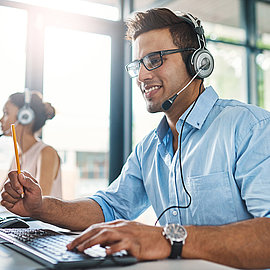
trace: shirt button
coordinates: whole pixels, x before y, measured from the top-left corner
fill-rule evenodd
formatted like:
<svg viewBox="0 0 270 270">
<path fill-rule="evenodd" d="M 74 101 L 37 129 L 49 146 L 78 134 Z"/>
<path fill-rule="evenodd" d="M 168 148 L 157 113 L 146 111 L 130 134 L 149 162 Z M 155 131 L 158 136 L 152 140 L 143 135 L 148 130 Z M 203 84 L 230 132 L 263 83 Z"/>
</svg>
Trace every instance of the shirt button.
<svg viewBox="0 0 270 270">
<path fill-rule="evenodd" d="M 177 215 L 177 211 L 175 210 L 172 212 L 173 216 L 176 216 Z"/>
</svg>

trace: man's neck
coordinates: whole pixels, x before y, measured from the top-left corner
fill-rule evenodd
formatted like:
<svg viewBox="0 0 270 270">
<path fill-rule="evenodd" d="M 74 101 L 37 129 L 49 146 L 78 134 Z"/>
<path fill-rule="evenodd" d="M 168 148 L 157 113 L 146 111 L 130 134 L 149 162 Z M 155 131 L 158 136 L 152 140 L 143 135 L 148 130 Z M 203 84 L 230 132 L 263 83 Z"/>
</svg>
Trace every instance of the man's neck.
<svg viewBox="0 0 270 270">
<path fill-rule="evenodd" d="M 174 153 L 177 149 L 178 145 L 178 136 L 179 134 L 176 128 L 176 125 L 179 119 L 189 107 L 197 98 L 199 94 L 199 91 L 201 80 L 196 80 L 199 81 L 189 87 L 190 88 L 185 90 L 188 92 L 184 92 L 179 95 L 176 99 L 174 103 L 169 111 L 165 113 L 167 120 L 169 126 L 172 131 L 173 135 L 173 143 Z M 201 93 L 205 90 L 203 85 L 200 93 Z"/>
</svg>

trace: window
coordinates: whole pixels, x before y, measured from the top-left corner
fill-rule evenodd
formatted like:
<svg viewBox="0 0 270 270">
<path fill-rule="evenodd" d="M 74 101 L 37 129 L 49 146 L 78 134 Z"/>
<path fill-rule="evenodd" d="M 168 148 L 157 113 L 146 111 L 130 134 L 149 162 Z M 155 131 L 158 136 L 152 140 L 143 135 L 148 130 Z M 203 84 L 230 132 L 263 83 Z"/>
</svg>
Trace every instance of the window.
<svg viewBox="0 0 270 270">
<path fill-rule="evenodd" d="M 96 191 L 97 188 L 105 188 L 108 184 L 108 163 L 109 141 L 109 114 L 111 45 L 111 40 L 109 36 L 95 34 L 52 27 L 48 27 L 45 32 L 44 77 L 44 99 L 49 101 L 56 109 L 56 117 L 47 123 L 43 131 L 43 137 L 45 141 L 56 148 L 59 152 L 64 154 L 66 160 L 63 164 L 63 189 L 64 197 L 72 198 L 84 196 L 88 196 Z"/>
<path fill-rule="evenodd" d="M 256 15 L 257 21 L 257 30 L 258 34 L 257 45 L 258 47 L 270 49 L 270 20 L 269 16 L 270 12 L 270 4 L 262 3 L 258 2 L 256 6 L 257 16 Z"/>
<path fill-rule="evenodd" d="M 215 65 L 213 73 L 205 81 L 205 86 L 212 85 L 217 92 L 219 94 L 220 98 L 235 99 L 239 100 L 243 102 L 247 102 L 247 97 L 245 71 L 245 51 L 243 47 L 232 45 L 220 43 L 216 43 L 208 42 L 208 48 L 213 56 L 215 61 Z"/>
<path fill-rule="evenodd" d="M 47 1 L 41 0 L 9 0 L 12 2 L 18 2 L 26 4 L 53 9 L 58 10 L 64 11 L 77 14 L 90 16 L 107 19 L 117 21 L 115 20 L 119 20 L 120 16 L 119 8 L 119 4 L 117 0 L 111 1 L 105 1 L 107 0 L 99 1 L 95 1 L 73 0 L 45 0 Z"/>
<path fill-rule="evenodd" d="M 25 63 L 26 59 L 25 50 L 26 40 L 27 18 L 27 13 L 23 10 L 12 8 L 0 6 L 0 34 L 1 38 L 0 47 L 0 72 L 1 76 L 0 85 L 0 99 L 1 111 L 3 106 L 3 105 L 9 95 L 15 91 L 23 91 L 25 82 Z"/>
<path fill-rule="evenodd" d="M 197 17 L 201 20 L 205 30 L 206 36 L 211 36 L 212 39 L 219 39 L 230 41 L 235 40 L 244 41 L 245 37 L 245 32 L 241 25 L 241 18 L 240 14 L 241 6 L 241 0 L 229 0 L 225 1 L 221 0 L 209 0 L 205 1 L 189 0 L 172 0 L 170 1 L 165 1 L 166 5 L 159 5 L 158 7 L 165 7 L 169 8 L 174 11 L 178 10 L 184 12 L 188 12 Z M 142 0 L 134 0 L 134 10 L 145 10 L 149 8 L 157 7 L 156 1 L 152 0 L 140 1 Z"/>
<path fill-rule="evenodd" d="M 270 90 L 269 92 L 270 86 L 270 51 L 265 51 L 265 52 L 258 55 L 256 59 L 257 60 L 258 78 L 258 87 L 259 97 L 260 106 L 261 106 L 270 111 Z"/>
<path fill-rule="evenodd" d="M 25 64 L 26 60 L 25 49 L 26 40 L 27 18 L 27 13 L 23 10 L 8 7 L 0 6 L 0 34 L 1 38 L 0 47 L 0 72 L 1 76 L 0 85 L 0 102 L 1 118 L 2 116 L 2 109 L 9 95 L 14 92 L 20 92 L 24 90 L 25 82 Z M 0 179 L 3 179 L 6 175 L 10 165 L 11 159 L 14 155 L 14 151 L 11 138 L 2 136 L 0 139 Z"/>
<path fill-rule="evenodd" d="M 270 4 L 263 3 L 258 1 L 256 8 L 257 14 L 256 19 L 257 17 L 257 35 L 258 37 L 257 42 L 257 46 L 262 49 L 260 53 L 256 56 L 257 68 L 257 74 L 259 105 L 270 111 L 270 90 L 269 92 L 270 86 L 270 16 L 269 18 L 270 10 Z"/>
</svg>

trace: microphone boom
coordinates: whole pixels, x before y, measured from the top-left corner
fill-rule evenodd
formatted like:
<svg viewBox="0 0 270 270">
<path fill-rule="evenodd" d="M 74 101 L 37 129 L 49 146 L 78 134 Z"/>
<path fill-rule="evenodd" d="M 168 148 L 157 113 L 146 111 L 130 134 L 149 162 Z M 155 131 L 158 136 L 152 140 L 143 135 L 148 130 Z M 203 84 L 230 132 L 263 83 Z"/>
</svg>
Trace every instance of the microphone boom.
<svg viewBox="0 0 270 270">
<path fill-rule="evenodd" d="M 203 68 L 209 64 L 207 63 L 203 65 L 199 68 L 199 70 L 198 71 L 184 87 L 180 90 L 172 97 L 166 100 L 162 103 L 162 109 L 166 111 L 171 107 L 178 95 L 188 87 L 194 80 Z"/>
</svg>

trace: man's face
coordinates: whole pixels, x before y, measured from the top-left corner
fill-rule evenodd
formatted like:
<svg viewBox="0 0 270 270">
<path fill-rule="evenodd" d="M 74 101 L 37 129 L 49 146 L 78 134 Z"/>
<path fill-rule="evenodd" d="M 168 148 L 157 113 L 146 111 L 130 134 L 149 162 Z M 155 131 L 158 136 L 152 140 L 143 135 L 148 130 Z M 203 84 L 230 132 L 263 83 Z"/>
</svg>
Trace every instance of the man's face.
<svg viewBox="0 0 270 270">
<path fill-rule="evenodd" d="M 141 63 L 139 74 L 137 78 L 137 83 L 140 88 L 146 102 L 147 110 L 153 113 L 162 111 L 162 103 L 180 90 L 186 83 L 190 77 L 187 72 L 185 64 L 180 53 L 171 54 L 163 56 L 163 63 L 159 68 L 149 71 Z M 153 52 L 172 49 L 178 49 L 174 44 L 170 33 L 168 29 L 158 29 L 149 31 L 138 36 L 134 43 L 135 59 L 140 59 L 150 53 Z"/>
</svg>

